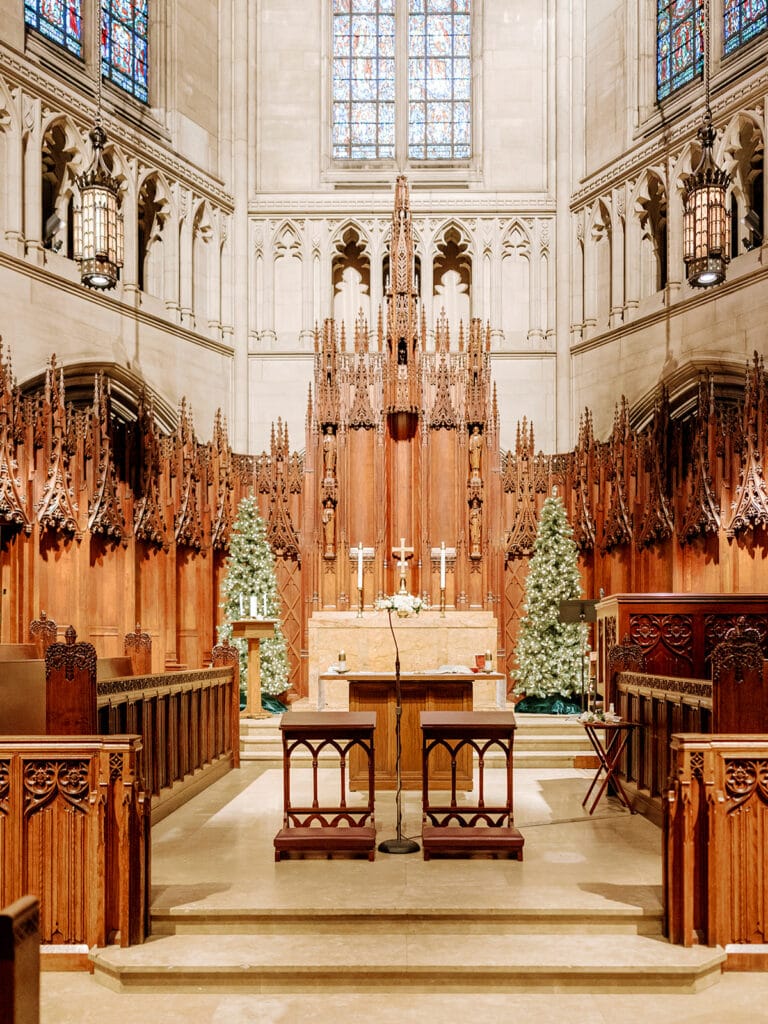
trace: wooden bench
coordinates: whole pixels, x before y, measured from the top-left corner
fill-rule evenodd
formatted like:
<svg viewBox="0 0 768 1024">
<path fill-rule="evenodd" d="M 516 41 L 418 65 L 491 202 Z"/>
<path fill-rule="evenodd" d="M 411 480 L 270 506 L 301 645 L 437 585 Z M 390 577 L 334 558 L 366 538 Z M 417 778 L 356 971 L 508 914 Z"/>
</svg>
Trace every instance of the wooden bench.
<svg viewBox="0 0 768 1024">
<path fill-rule="evenodd" d="M 422 843 L 424 860 L 429 860 L 432 854 L 504 853 L 522 861 L 524 838 L 513 824 L 513 789 L 512 752 L 516 722 L 513 712 L 421 712 L 422 748 L 422 800 L 423 816 Z M 487 803 L 485 795 L 485 771 L 487 754 L 493 747 L 500 748 L 504 755 L 506 794 L 503 802 Z M 477 801 L 473 804 L 457 803 L 457 767 L 466 751 L 470 751 L 477 757 Z M 434 801 L 430 790 L 430 773 L 432 760 L 441 750 L 448 753 L 451 764 L 451 784 L 449 801 Z"/>
<path fill-rule="evenodd" d="M 0 1024 L 38 1024 L 40 1017 L 40 936 L 39 927 L 40 923 L 39 902 L 35 897 L 26 895 L 0 911 Z"/>
<path fill-rule="evenodd" d="M 371 862 L 375 857 L 374 784 L 375 775 L 374 736 L 377 715 L 373 712 L 329 712 L 311 713 L 291 712 L 282 717 L 284 804 L 283 827 L 274 838 L 276 862 L 288 852 L 365 853 Z M 352 749 L 362 751 L 368 763 L 368 800 L 362 807 L 350 808 L 347 803 L 347 771 L 349 754 Z M 307 804 L 294 804 L 291 790 L 291 757 L 298 752 L 309 753 L 312 759 L 312 801 Z M 318 770 L 319 756 L 333 751 L 339 755 L 339 794 L 337 803 L 320 804 Z"/>
</svg>

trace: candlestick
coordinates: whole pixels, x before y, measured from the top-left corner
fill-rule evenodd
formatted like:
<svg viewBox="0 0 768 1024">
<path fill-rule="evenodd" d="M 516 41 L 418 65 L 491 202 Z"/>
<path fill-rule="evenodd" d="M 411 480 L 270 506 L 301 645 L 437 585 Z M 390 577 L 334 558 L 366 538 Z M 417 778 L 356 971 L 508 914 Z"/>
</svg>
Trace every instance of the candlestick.
<svg viewBox="0 0 768 1024">
<path fill-rule="evenodd" d="M 440 562 L 440 585 L 441 591 L 444 591 L 446 586 L 446 554 L 445 543 L 441 541 Z"/>
<path fill-rule="evenodd" d="M 440 595 L 440 613 L 441 617 L 445 617 L 445 588 L 441 586 Z"/>
<path fill-rule="evenodd" d="M 362 542 L 359 541 L 357 551 L 357 585 L 359 590 L 362 590 L 363 586 L 363 551 Z"/>
<path fill-rule="evenodd" d="M 363 613 L 363 591 L 362 587 L 358 587 L 358 617 L 362 617 Z"/>
</svg>

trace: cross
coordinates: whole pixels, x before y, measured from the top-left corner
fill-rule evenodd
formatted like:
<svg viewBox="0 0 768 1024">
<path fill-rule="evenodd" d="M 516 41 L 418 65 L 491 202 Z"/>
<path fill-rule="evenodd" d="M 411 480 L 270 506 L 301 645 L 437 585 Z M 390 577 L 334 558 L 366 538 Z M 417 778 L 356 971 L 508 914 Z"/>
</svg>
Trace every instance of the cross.
<svg viewBox="0 0 768 1024">
<path fill-rule="evenodd" d="M 402 594 L 407 592 L 406 581 L 406 573 L 408 566 L 407 559 L 413 556 L 413 547 L 406 548 L 405 543 L 405 538 L 401 538 L 399 548 L 393 547 L 392 552 L 393 557 L 400 555 L 399 559 L 396 564 L 400 573 L 400 579 L 399 590 Z"/>
</svg>

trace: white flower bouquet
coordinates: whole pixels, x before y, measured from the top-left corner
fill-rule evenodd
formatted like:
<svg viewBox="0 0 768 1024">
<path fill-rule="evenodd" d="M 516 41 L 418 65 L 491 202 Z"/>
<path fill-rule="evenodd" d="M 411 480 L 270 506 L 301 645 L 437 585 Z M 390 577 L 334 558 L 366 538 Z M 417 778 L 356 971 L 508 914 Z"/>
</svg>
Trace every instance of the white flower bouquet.
<svg viewBox="0 0 768 1024">
<path fill-rule="evenodd" d="M 376 603 L 377 609 L 395 611 L 399 617 L 404 617 L 413 614 L 418 614 L 424 603 L 420 597 L 405 593 L 397 593 L 393 595 L 380 598 Z"/>
</svg>

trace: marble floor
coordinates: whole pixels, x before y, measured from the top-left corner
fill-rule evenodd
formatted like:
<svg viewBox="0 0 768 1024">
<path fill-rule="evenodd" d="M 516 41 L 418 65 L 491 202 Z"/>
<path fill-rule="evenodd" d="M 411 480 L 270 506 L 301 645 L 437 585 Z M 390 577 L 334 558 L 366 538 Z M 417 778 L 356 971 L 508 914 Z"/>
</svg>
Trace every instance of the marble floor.
<svg viewBox="0 0 768 1024">
<path fill-rule="evenodd" d="M 420 854 L 397 857 L 379 853 L 372 864 L 364 860 L 309 858 L 274 863 L 271 842 L 280 825 L 282 798 L 281 772 L 249 764 L 226 776 L 153 829 L 152 868 L 152 906 L 159 922 L 165 914 L 211 915 L 213 932 L 217 913 L 232 921 L 240 913 L 288 914 L 293 910 L 351 909 L 370 915 L 440 909 L 461 915 L 463 909 L 503 914 L 505 909 L 530 910 L 532 920 L 572 907 L 575 914 L 627 903 L 653 918 L 661 906 L 660 831 L 640 816 L 630 816 L 613 798 L 603 800 L 592 818 L 580 806 L 591 772 L 568 769 L 524 769 L 515 771 L 515 819 L 526 840 L 524 862 L 485 858 L 423 861 Z M 149 1019 L 157 1024 L 188 1022 L 227 1024 L 360 1021 L 380 1022 L 438 1020 L 443 1024 L 465 1024 L 469 1013 L 487 1022 L 605 1024 L 721 1022 L 725 1024 L 768 1023 L 768 974 L 724 974 L 718 983 L 698 993 L 635 994 L 623 991 L 619 978 L 614 991 L 597 993 L 489 992 L 464 981 L 462 991 L 377 991 L 377 985 L 364 982 L 354 991 L 251 994 L 240 991 L 173 991 L 160 983 L 152 992 L 113 992 L 85 973 L 44 973 L 41 982 L 41 1024 L 127 1024 Z M 394 834 L 395 796 L 377 793 L 377 826 L 382 839 Z M 419 836 L 420 794 L 404 794 L 404 834 Z M 476 935 L 477 943 L 493 943 L 493 935 L 484 930 Z"/>
</svg>

